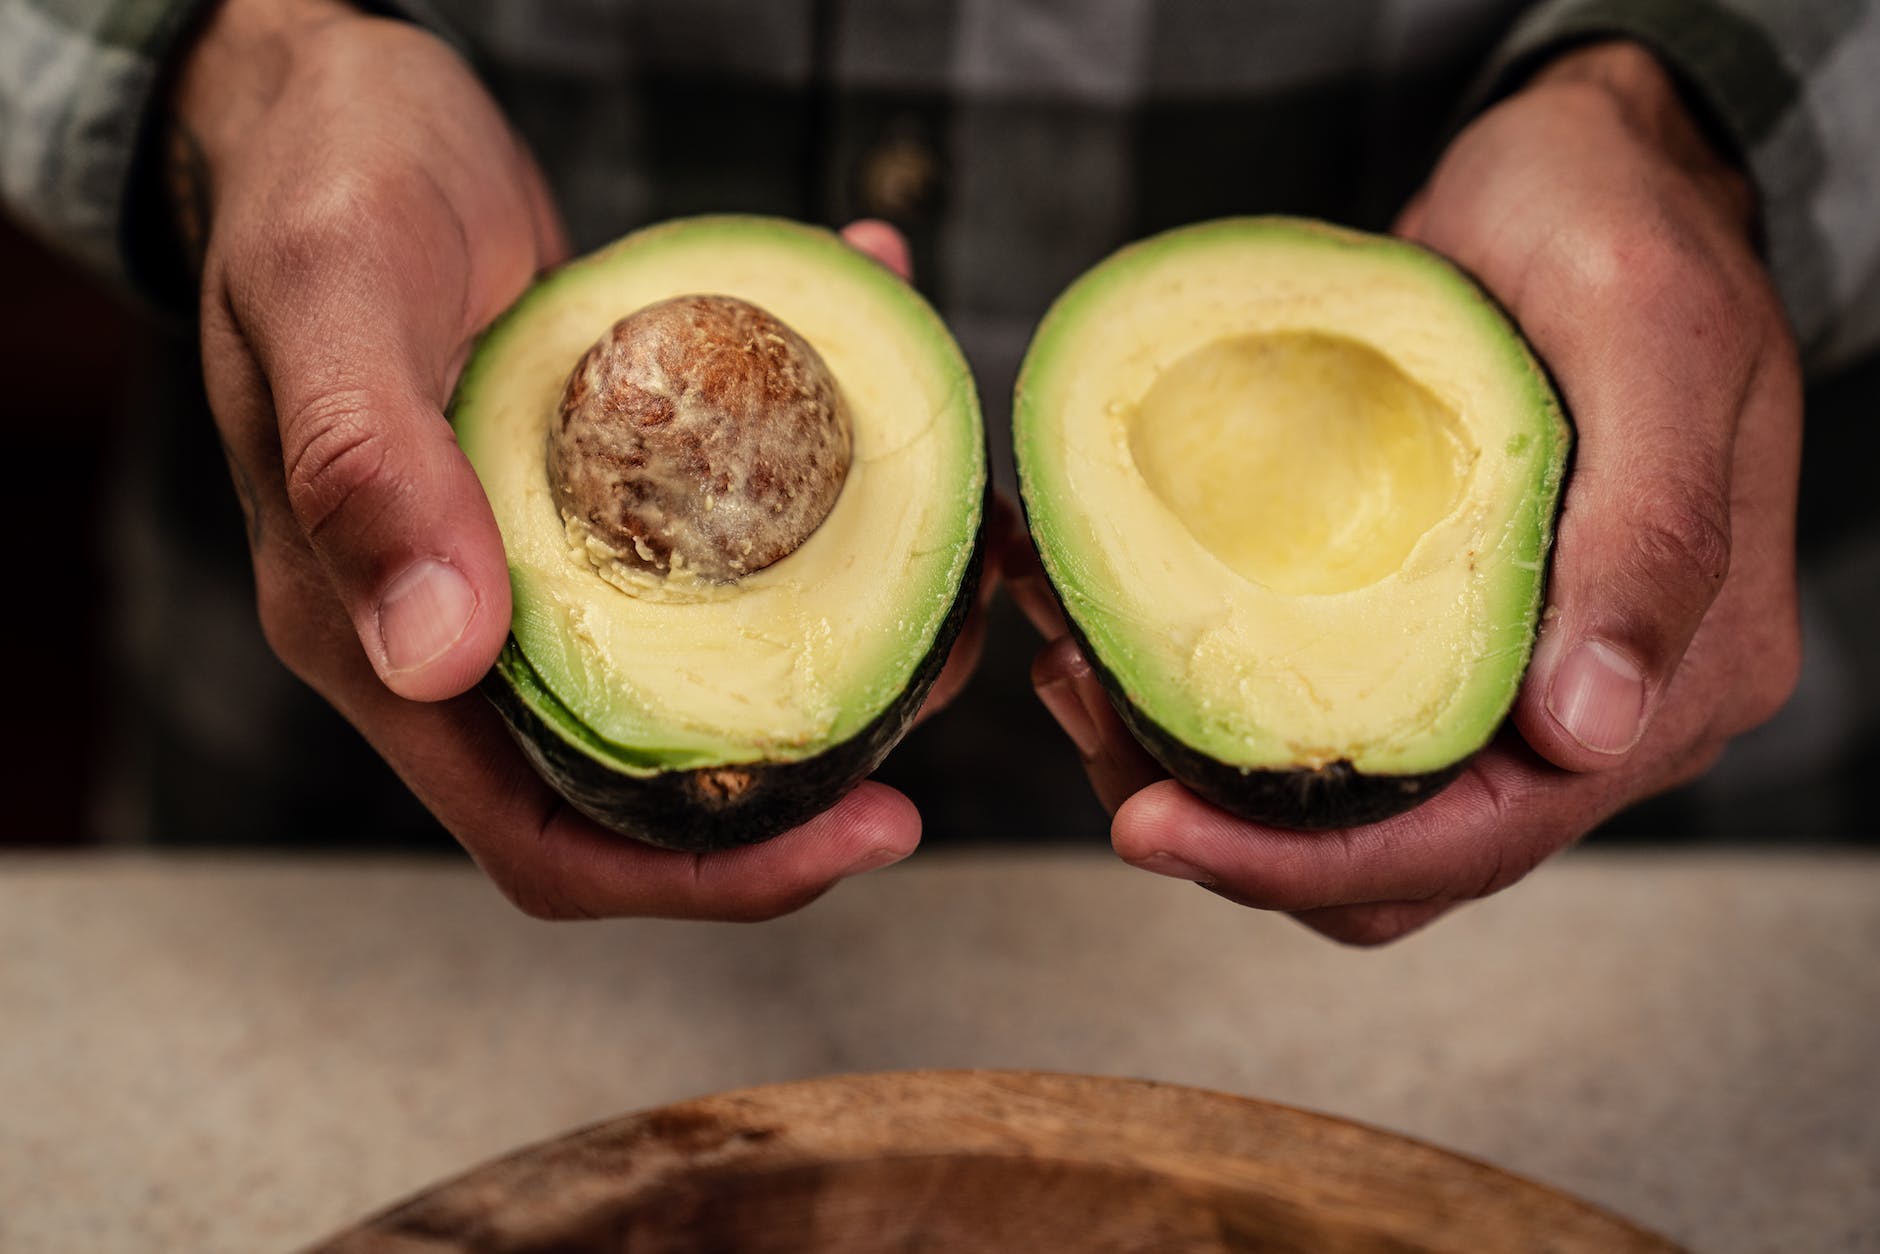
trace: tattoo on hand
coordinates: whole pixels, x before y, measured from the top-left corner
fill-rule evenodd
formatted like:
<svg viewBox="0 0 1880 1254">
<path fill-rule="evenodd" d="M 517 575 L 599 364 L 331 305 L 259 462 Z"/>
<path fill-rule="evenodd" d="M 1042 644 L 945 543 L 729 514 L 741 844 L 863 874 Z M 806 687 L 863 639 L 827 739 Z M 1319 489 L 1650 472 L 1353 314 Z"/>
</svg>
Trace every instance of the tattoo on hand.
<svg viewBox="0 0 1880 1254">
<path fill-rule="evenodd" d="M 253 476 L 224 438 L 221 443 L 242 511 L 251 551 L 258 551 L 262 540 L 264 524 L 260 501 Z"/>
<path fill-rule="evenodd" d="M 199 141 L 181 120 L 173 120 L 167 131 L 165 147 L 164 173 L 176 234 L 193 274 L 200 274 L 204 263 L 210 214 L 210 187 L 206 161 Z"/>
</svg>

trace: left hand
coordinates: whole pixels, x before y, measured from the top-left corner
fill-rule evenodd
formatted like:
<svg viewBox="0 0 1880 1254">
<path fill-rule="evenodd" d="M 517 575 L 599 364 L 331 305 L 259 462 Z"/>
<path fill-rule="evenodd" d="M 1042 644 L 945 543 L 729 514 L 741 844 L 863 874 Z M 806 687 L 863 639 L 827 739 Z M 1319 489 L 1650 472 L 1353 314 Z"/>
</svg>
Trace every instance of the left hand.
<svg viewBox="0 0 1880 1254">
<path fill-rule="evenodd" d="M 1113 846 L 1132 865 L 1196 881 L 1242 905 L 1288 912 L 1323 934 L 1355 945 L 1393 941 L 1461 902 L 1498 891 L 1626 805 L 1698 777 L 1733 737 L 1770 718 L 1792 692 L 1801 663 L 1793 549 L 1803 400 L 1795 344 L 1753 240 L 1754 199 L 1744 178 L 1711 148 L 1662 67 L 1637 45 L 1609 42 L 1561 57 L 1457 137 L 1395 230 L 1457 261 L 1505 305 L 1553 372 L 1576 426 L 1577 449 L 1555 545 L 1544 628 L 1509 725 L 1449 789 L 1415 810 L 1375 825 L 1331 832 L 1292 832 L 1237 820 L 1167 779 L 1130 738 L 1070 641 L 1056 638 L 1033 669 L 1040 696 L 1079 746 L 1098 796 L 1114 811 Z M 1014 591 L 1047 636 L 1064 635 L 1057 609 L 1037 578 L 1014 580 Z"/>
</svg>

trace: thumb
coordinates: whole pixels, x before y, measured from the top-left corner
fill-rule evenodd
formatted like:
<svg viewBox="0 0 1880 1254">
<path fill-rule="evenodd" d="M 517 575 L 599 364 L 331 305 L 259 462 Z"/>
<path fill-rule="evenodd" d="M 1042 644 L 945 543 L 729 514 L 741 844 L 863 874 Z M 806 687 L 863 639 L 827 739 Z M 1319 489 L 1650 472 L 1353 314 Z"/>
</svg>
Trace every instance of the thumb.
<svg viewBox="0 0 1880 1254">
<path fill-rule="evenodd" d="M 1514 716 L 1529 745 L 1554 764 L 1573 771 L 1597 770 L 1617 765 L 1635 748 L 1728 572 L 1731 558 L 1731 465 L 1738 401 L 1712 380 L 1663 378 L 1646 361 L 1648 379 L 1608 371 L 1568 396 L 1578 419 L 1579 445 L 1555 544 L 1547 618 Z"/>
<path fill-rule="evenodd" d="M 500 535 L 482 486 L 443 415 L 443 395 L 457 336 L 448 324 L 408 312 L 423 306 L 401 298 L 400 282 L 304 284 L 297 304 L 270 303 L 239 321 L 265 381 L 276 419 L 286 502 L 352 622 L 361 646 L 381 680 L 398 695 L 423 702 L 446 699 L 471 688 L 492 665 L 507 635 L 511 607 L 509 579 Z"/>
<path fill-rule="evenodd" d="M 354 623 L 359 640 L 381 681 L 402 697 L 431 701 L 456 696 L 471 687 L 492 666 L 509 630 L 510 586 L 500 535 L 477 476 L 452 436 L 438 403 L 388 379 L 370 386 L 293 396 L 279 411 L 288 501 Z"/>
</svg>

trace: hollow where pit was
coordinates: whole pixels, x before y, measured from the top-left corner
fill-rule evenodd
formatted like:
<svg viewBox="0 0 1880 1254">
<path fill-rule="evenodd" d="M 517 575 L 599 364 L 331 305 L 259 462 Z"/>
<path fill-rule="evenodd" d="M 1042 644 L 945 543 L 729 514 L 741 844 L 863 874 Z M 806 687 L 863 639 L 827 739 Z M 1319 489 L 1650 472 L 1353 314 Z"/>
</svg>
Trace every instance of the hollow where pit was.
<svg viewBox="0 0 1880 1254">
<path fill-rule="evenodd" d="M 1145 482 L 1202 546 L 1242 577 L 1287 594 L 1339 593 L 1370 585 L 1401 567 L 1414 545 L 1459 501 L 1474 450 L 1457 413 L 1382 353 L 1357 340 L 1316 330 L 1231 335 L 1208 343 L 1165 369 L 1127 419 L 1129 449 Z"/>
</svg>

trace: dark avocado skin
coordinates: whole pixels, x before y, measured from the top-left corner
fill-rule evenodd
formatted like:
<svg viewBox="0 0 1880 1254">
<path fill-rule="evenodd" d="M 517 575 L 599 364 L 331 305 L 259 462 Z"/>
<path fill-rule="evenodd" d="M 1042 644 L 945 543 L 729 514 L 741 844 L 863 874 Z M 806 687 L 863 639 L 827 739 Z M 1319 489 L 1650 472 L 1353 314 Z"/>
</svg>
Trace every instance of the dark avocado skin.
<svg viewBox="0 0 1880 1254">
<path fill-rule="evenodd" d="M 1138 710 L 1114 674 L 1104 665 L 1075 621 L 1066 614 L 1069 631 L 1118 714 L 1138 742 L 1178 781 L 1208 802 L 1240 818 L 1270 826 L 1302 830 L 1340 829 L 1375 823 L 1406 811 L 1429 799 L 1459 776 L 1468 764 L 1466 758 L 1439 771 L 1414 775 L 1366 775 L 1343 759 L 1323 767 L 1288 770 L 1247 769 L 1223 763 L 1186 745 Z"/>
<path fill-rule="evenodd" d="M 967 572 L 932 645 L 897 698 L 854 736 L 809 758 L 786 762 L 755 762 L 638 776 L 616 771 L 572 743 L 525 702 L 505 670 L 505 664 L 528 666 L 512 636 L 501 659 L 480 684 L 485 696 L 496 706 L 531 764 L 578 812 L 623 835 L 659 847 L 701 854 L 761 842 L 795 827 L 830 807 L 874 771 L 909 728 L 945 664 L 952 645 L 974 605 L 984 556 L 985 506 Z"/>
</svg>

